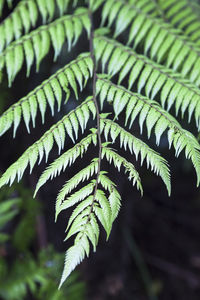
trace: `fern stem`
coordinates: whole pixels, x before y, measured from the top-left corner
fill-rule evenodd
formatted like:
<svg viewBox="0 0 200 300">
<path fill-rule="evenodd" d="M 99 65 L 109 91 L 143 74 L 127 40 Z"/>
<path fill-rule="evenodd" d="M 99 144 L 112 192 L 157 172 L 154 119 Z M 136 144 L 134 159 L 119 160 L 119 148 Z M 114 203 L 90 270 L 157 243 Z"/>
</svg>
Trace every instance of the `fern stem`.
<svg viewBox="0 0 200 300">
<path fill-rule="evenodd" d="M 101 168 L 102 150 L 102 144 L 100 128 L 100 114 L 96 96 L 96 92 L 97 72 L 97 68 L 95 55 L 94 50 L 94 31 L 93 18 L 91 6 L 91 1 L 89 1 L 89 15 L 91 26 L 89 40 L 89 45 L 91 58 L 93 62 L 93 82 L 92 86 L 93 92 L 93 100 L 96 108 L 96 112 L 97 124 L 96 123 L 98 142 L 99 149 L 98 158 L 98 169 L 96 178 L 96 182 L 94 190 L 93 199 L 90 211 L 88 215 L 88 219 L 86 223 L 90 220 L 90 216 L 93 210 L 93 207 L 95 202 L 96 194 L 98 186 L 99 177 Z"/>
</svg>

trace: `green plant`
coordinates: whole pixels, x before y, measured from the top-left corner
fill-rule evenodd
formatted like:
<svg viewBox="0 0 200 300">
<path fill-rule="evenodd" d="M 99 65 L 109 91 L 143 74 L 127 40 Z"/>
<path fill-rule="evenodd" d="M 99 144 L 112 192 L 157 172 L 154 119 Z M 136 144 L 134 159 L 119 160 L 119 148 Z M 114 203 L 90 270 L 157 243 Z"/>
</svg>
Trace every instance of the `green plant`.
<svg viewBox="0 0 200 300">
<path fill-rule="evenodd" d="M 28 252 L 24 255 L 14 260 L 11 265 L 6 263 L 5 259 L 0 258 L 0 272 L 1 276 L 0 283 L 0 297 L 4 300 L 11 299 L 15 300 L 22 299 L 27 299 L 27 295 L 31 295 L 38 300 L 42 299 L 62 300 L 67 299 L 72 300 L 85 299 L 85 287 L 84 283 L 80 281 L 78 272 L 74 272 L 65 286 L 61 291 L 57 289 L 58 284 L 57 275 L 62 269 L 64 255 L 60 253 L 57 253 L 50 247 L 40 252 L 37 258 L 35 258 Z"/>
<path fill-rule="evenodd" d="M 0 134 L 4 134 L 13 125 L 14 137 L 23 118 L 29 133 L 31 119 L 34 128 L 37 114 L 40 111 L 43 124 L 45 120 L 45 114 L 48 105 L 54 115 L 56 102 L 58 111 L 63 107 L 63 97 L 67 106 L 72 91 L 78 100 L 87 83 L 90 90 L 89 96 L 48 130 L 40 139 L 27 149 L 24 153 L 3 175 L 0 180 L 0 186 L 13 182 L 16 178 L 20 180 L 29 165 L 31 173 L 36 163 L 45 157 L 46 162 L 54 144 L 58 146 L 59 156 L 42 174 L 37 184 L 35 194 L 49 179 L 53 179 L 87 152 L 89 146 L 97 148 L 97 153 L 87 167 L 79 171 L 76 175 L 66 182 L 58 194 L 56 204 L 56 219 L 62 211 L 77 205 L 68 222 L 66 239 L 76 234 L 73 246 L 67 250 L 64 269 L 60 286 L 72 271 L 90 253 L 90 241 L 96 251 L 99 234 L 99 222 L 104 227 L 108 238 L 114 221 L 119 213 L 121 198 L 114 182 L 110 180 L 108 171 L 102 169 L 102 159 L 107 160 L 109 164 L 113 163 L 119 171 L 123 168 L 129 179 L 142 192 L 142 186 L 139 174 L 132 163 L 113 149 L 116 141 L 120 140 L 120 148 L 131 152 L 141 164 L 145 161 L 148 168 L 162 178 L 170 195 L 170 175 L 167 161 L 139 138 L 127 131 L 126 127 L 131 128 L 134 122 L 139 124 L 141 135 L 145 124 L 148 138 L 155 135 L 157 147 L 163 134 L 167 133 L 169 147 L 173 146 L 177 157 L 183 151 L 186 158 L 191 160 L 197 175 L 197 186 L 200 180 L 200 146 L 194 135 L 189 131 L 184 129 L 169 109 L 174 108 L 176 114 L 184 118 L 186 110 L 188 114 L 188 124 L 194 119 L 198 131 L 200 127 L 200 67 L 199 28 L 196 24 L 198 18 L 199 4 L 195 1 L 164 0 L 106 0 L 70 1 L 58 0 L 44 1 L 24 0 L 19 3 L 10 15 L 0 26 L 0 41 L 1 45 L 0 64 L 1 73 L 6 68 L 9 87 L 26 61 L 28 77 L 35 60 L 37 72 L 43 58 L 49 53 L 51 45 L 54 50 L 54 61 L 67 41 L 69 51 L 75 46 L 80 36 L 87 34 L 88 38 L 85 44 L 86 53 L 82 53 L 5 111 L 0 119 Z M 64 148 L 67 135 L 73 140 L 75 146 L 61 154 Z M 90 133 L 80 141 L 77 141 L 79 130 L 83 135 L 89 123 Z M 41 16 L 44 25 L 29 32 L 37 23 Z M 180 22 L 186 7 L 190 12 L 184 22 Z M 125 126 L 121 127 L 117 122 L 119 117 L 123 118 Z M 93 128 L 89 122 L 92 116 L 95 123 Z M 83 187 L 77 190 L 79 184 L 88 181 Z M 95 14 L 97 22 L 93 22 Z M 61 16 L 57 17 L 58 9 Z M 197 9 L 192 10 L 193 4 Z M 100 24 L 97 24 L 100 16 Z M 182 4 L 183 10 L 179 9 Z"/>
<path fill-rule="evenodd" d="M 23 184 L 14 185 L 10 190 L 3 188 L 0 193 L 0 299 L 5 300 L 9 299 L 18 300 L 26 299 L 30 295 L 39 300 L 42 299 L 62 300 L 67 299 L 72 300 L 85 299 L 85 283 L 80 281 L 78 272 L 74 272 L 65 286 L 61 291 L 57 289 L 58 282 L 57 274 L 61 272 L 64 258 L 64 253 L 58 253 L 50 246 L 45 249 L 39 249 L 36 256 L 32 254 L 32 247 L 34 243 L 36 234 L 36 217 L 39 211 L 39 203 L 32 198 L 30 189 L 25 189 Z"/>
</svg>

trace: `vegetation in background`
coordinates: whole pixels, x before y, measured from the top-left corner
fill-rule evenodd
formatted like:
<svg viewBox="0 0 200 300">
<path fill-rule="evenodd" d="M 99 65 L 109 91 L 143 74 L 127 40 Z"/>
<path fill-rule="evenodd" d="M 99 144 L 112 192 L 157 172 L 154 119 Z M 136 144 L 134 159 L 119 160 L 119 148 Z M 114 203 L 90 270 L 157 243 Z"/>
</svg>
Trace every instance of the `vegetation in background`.
<svg viewBox="0 0 200 300">
<path fill-rule="evenodd" d="M 35 255 L 33 252 L 33 247 L 36 241 L 36 217 L 40 210 L 38 202 L 32 199 L 31 190 L 25 189 L 22 184 L 15 185 L 10 189 L 2 189 L 0 195 L 0 299 L 5 300 L 18 300 L 27 299 L 44 300 L 62 300 L 66 299 L 73 300 L 85 299 L 85 284 L 79 280 L 79 272 L 74 272 L 65 286 L 62 290 L 58 290 L 58 275 L 62 269 L 64 254 L 56 252 L 50 244 L 46 249 L 40 249 Z"/>
</svg>

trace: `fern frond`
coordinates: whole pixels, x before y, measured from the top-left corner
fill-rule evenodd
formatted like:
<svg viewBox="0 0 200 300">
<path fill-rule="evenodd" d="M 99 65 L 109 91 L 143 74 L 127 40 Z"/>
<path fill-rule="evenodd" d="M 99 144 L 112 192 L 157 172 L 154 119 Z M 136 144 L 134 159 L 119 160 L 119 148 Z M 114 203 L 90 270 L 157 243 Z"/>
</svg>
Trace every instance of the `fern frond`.
<svg viewBox="0 0 200 300">
<path fill-rule="evenodd" d="M 98 158 L 94 158 L 91 163 L 86 167 L 74 175 L 71 179 L 67 181 L 65 185 L 64 185 L 62 190 L 65 195 L 65 196 L 69 194 L 74 189 L 82 182 L 83 182 L 87 180 L 95 174 L 97 174 L 98 170 Z"/>
<path fill-rule="evenodd" d="M 60 288 L 66 279 L 81 261 L 85 258 L 85 256 L 88 251 L 88 244 L 89 244 L 86 233 L 85 235 L 84 233 L 81 237 L 79 235 L 79 239 L 77 239 L 73 246 L 68 249 L 66 253 L 66 255 L 63 273 L 61 279 L 59 287 Z M 95 234 L 92 238 L 95 240 Z"/>
<path fill-rule="evenodd" d="M 126 13 L 126 6 L 129 6 L 129 10 L 132 9 L 137 9 L 137 12 L 142 12 L 146 14 L 150 14 L 152 16 L 158 16 L 159 14 L 159 9 L 154 0 L 148 1 L 150 0 L 132 0 L 120 1 L 116 0 L 110 1 L 104 0 L 105 3 L 102 12 L 102 26 L 105 22 L 107 18 L 108 20 L 108 26 L 112 25 L 112 24 L 115 19 L 117 14 L 123 10 L 122 14 Z"/>
<path fill-rule="evenodd" d="M 51 164 L 46 169 L 42 174 L 39 179 L 37 184 L 36 187 L 34 195 L 35 196 L 38 191 L 48 180 L 53 178 L 57 176 L 62 172 L 60 171 L 65 171 L 65 170 L 67 166 L 71 166 L 80 155 L 82 157 L 85 152 L 87 152 L 88 148 L 92 142 L 96 147 L 97 140 L 96 135 L 96 131 L 95 129 L 91 129 L 92 133 L 87 136 L 87 137 L 83 139 L 72 148 L 68 150 L 60 156 Z"/>
<path fill-rule="evenodd" d="M 90 248 L 89 247 L 89 242 L 91 242 L 93 246 L 94 251 L 96 251 L 96 246 L 98 242 L 99 231 L 99 227 L 97 222 L 97 218 L 104 228 L 107 234 L 107 239 L 109 235 L 114 221 L 118 214 L 120 208 L 121 202 L 121 198 L 115 187 L 115 184 L 111 181 L 109 181 L 110 189 L 109 197 L 107 198 L 105 194 L 101 189 L 97 189 L 94 196 L 90 196 L 84 200 L 76 207 L 71 216 L 69 220 L 67 228 L 68 232 L 66 239 L 70 237 L 75 234 L 77 234 L 74 244 L 66 253 L 66 259 L 62 277 L 60 287 L 62 284 L 70 274 L 75 267 L 84 259 L 85 255 L 89 255 Z M 81 250 L 76 257 L 74 257 L 76 250 L 76 246 Z M 68 205 L 70 205 L 72 201 L 73 195 L 68 198 Z M 101 174 L 100 181 L 106 181 L 102 177 L 106 175 Z M 84 236 L 84 245 L 81 241 Z M 92 185 L 91 182 L 88 186 Z M 72 255 L 74 259 L 70 256 Z"/>
<path fill-rule="evenodd" d="M 183 30 L 186 35 L 190 37 L 190 39 L 194 42 L 199 46 L 200 46 L 200 22 L 198 13 L 196 13 L 196 6 L 198 9 L 198 5 L 196 2 L 196 5 L 193 1 L 183 0 L 175 0 L 169 1 L 157 0 L 158 4 L 160 8 L 163 12 L 164 18 L 169 21 L 172 25 Z"/>
<path fill-rule="evenodd" d="M 74 208 L 73 212 L 70 217 L 68 221 L 68 225 L 67 226 L 66 231 L 68 230 L 72 223 L 77 217 L 80 214 L 89 206 L 92 205 L 93 200 L 93 196 L 91 194 L 89 197 L 79 203 L 75 209 Z"/>
<path fill-rule="evenodd" d="M 66 200 L 67 202 L 64 201 L 65 197 L 82 182 L 86 181 L 87 180 L 95 174 L 97 174 L 98 170 L 98 160 L 96 157 L 89 165 L 80 171 L 69 180 L 65 183 L 57 198 L 56 205 L 56 218 L 61 210 L 63 209 L 63 205 L 64 205 L 64 209 L 68 208 L 70 204 L 71 199 L 73 196 L 73 200 L 75 194 L 70 197 Z M 78 192 L 77 194 L 80 195 L 82 195 Z M 67 204 L 67 208 L 66 206 Z"/>
<path fill-rule="evenodd" d="M 119 173 L 122 166 L 125 168 L 125 173 L 128 173 L 128 178 L 131 182 L 131 179 L 134 186 L 136 184 L 138 191 L 139 189 L 142 195 L 143 193 L 143 188 L 142 190 L 141 180 L 137 171 L 133 165 L 132 163 L 128 162 L 125 158 L 121 156 L 112 149 L 107 147 L 108 146 L 104 146 L 102 150 L 102 159 L 105 157 L 110 164 L 113 162 L 114 166 L 118 169 Z"/>
<path fill-rule="evenodd" d="M 124 147 L 125 151 L 128 148 L 131 153 L 135 155 L 137 161 L 140 154 L 141 166 L 143 163 L 146 159 L 147 168 L 150 168 L 153 172 L 161 177 L 167 188 L 169 196 L 171 192 L 170 174 L 168 166 L 166 160 L 160 156 L 157 152 L 152 149 L 145 143 L 131 134 L 121 127 L 116 123 L 110 120 L 106 119 L 101 119 L 101 128 L 104 133 L 106 140 L 110 140 L 108 138 L 109 133 L 113 144 L 119 136 L 120 142 L 120 148 Z"/>
<path fill-rule="evenodd" d="M 70 196 L 65 199 L 66 195 L 65 190 L 65 185 L 58 194 L 56 202 L 56 217 L 55 215 L 56 221 L 58 216 L 61 211 L 73 206 L 77 203 L 83 200 L 90 195 L 91 195 L 94 190 L 94 189 L 96 182 L 97 181 L 93 180 L 87 185 L 77 191 Z"/>
<path fill-rule="evenodd" d="M 188 111 L 188 122 L 194 119 L 200 132 L 200 45 L 200 23 L 198 13 L 193 10 L 193 5 L 198 8 L 197 0 L 190 0 L 196 4 L 188 4 L 187 0 L 81 0 L 20 0 L 10 15 L 0 24 L 0 82 L 5 68 L 10 86 L 26 62 L 27 77 L 34 63 L 38 72 L 40 64 L 52 48 L 54 52 L 54 62 L 60 54 L 64 44 L 71 50 L 82 35 L 81 45 L 69 56 L 82 52 L 82 46 L 89 52 L 80 54 L 75 60 L 71 61 L 6 110 L 0 118 L 0 136 L 13 127 L 13 137 L 23 119 L 29 133 L 32 123 L 35 128 L 37 114 L 41 114 L 42 123 L 44 123 L 48 106 L 53 116 L 55 109 L 60 110 L 64 95 L 67 103 L 72 91 L 78 101 L 80 91 L 87 94 L 85 101 L 65 115 L 24 152 L 18 160 L 10 166 L 0 179 L 0 186 L 13 183 L 15 179 L 19 181 L 28 167 L 30 171 L 46 157 L 46 163 L 53 146 L 58 145 L 58 157 L 42 172 L 35 189 L 35 195 L 46 182 L 59 175 L 86 153 L 90 146 L 95 147 L 95 153 L 90 161 L 80 170 L 75 171 L 72 177 L 67 178 L 57 196 L 55 208 L 55 220 L 68 209 L 73 210 L 66 225 L 66 240 L 74 236 L 74 244 L 66 253 L 65 263 L 60 286 L 83 259 L 90 254 L 91 247 L 95 251 L 98 243 L 100 227 L 104 228 L 108 240 L 114 222 L 120 210 L 121 200 L 116 184 L 109 178 L 109 174 L 102 166 L 106 159 L 106 165 L 113 165 L 119 172 L 124 171 L 133 185 L 143 194 L 143 189 L 140 176 L 132 160 L 132 154 L 139 165 L 145 164 L 148 169 L 161 177 L 170 196 L 171 189 L 169 168 L 166 160 L 140 139 L 117 124 L 118 117 L 124 117 L 124 124 L 130 128 L 137 119 L 142 135 L 144 126 L 148 138 L 155 135 L 155 144 L 159 145 L 162 136 L 167 133 L 166 138 L 169 143 L 169 149 L 173 145 L 176 157 L 183 151 L 186 158 L 191 160 L 197 175 L 197 186 L 200 182 L 200 145 L 194 136 L 182 127 L 169 112 L 173 104 L 177 115 L 180 111 L 182 116 Z M 71 148 L 64 150 L 68 136 L 74 144 Z M 89 122 L 89 134 L 78 142 L 78 137 L 85 132 Z M 70 8 L 78 7 L 72 15 L 66 15 L 68 4 Z M 0 0 L 0 15 L 6 1 Z M 124 32 L 121 42 L 126 39 L 126 45 L 117 41 Z M 104 111 L 104 101 L 109 107 L 108 111 Z M 98 74 L 99 63 L 102 67 L 102 74 Z M 123 153 L 131 152 L 129 160 Z M 118 141 L 120 152 L 115 149 Z M 108 119 L 113 112 L 114 120 Z M 91 82 L 83 90 L 91 77 Z M 7 0 L 8 5 L 15 1 Z M 116 85 L 111 79 L 118 80 Z M 56 15 L 60 10 L 60 16 Z"/>
<path fill-rule="evenodd" d="M 179 70 L 184 75 L 188 75 L 192 82 L 198 83 L 200 79 L 200 48 L 194 43 L 192 43 L 188 37 L 183 35 L 181 30 L 175 29 L 171 25 L 166 23 L 160 18 L 155 18 L 150 15 L 145 13 L 136 6 L 126 4 L 121 0 L 107 0 L 102 12 L 102 18 L 105 23 L 107 19 L 109 28 L 114 22 L 115 26 L 115 30 L 114 37 L 116 37 L 122 33 L 126 29 L 130 26 L 129 32 L 128 45 L 133 44 L 134 49 L 140 44 L 143 48 L 145 54 L 149 52 L 150 57 L 159 63 L 161 62 L 165 63 L 167 67 L 171 67 L 175 70 Z M 111 5 L 112 10 L 108 9 Z"/>
<path fill-rule="evenodd" d="M 68 114 L 61 119 L 58 123 L 54 125 L 36 142 L 25 151 L 22 155 L 15 163 L 10 166 L 0 179 L 0 187 L 10 182 L 10 186 L 17 176 L 19 182 L 23 175 L 26 168 L 30 165 L 30 174 L 38 159 L 40 163 L 44 156 L 46 156 L 46 162 L 47 162 L 49 154 L 55 142 L 57 144 L 59 152 L 63 149 L 67 133 L 74 143 L 74 133 L 77 137 L 79 127 L 84 131 L 91 112 L 95 117 L 96 110 L 92 99 L 89 96 L 84 102 L 73 110 Z"/>
<path fill-rule="evenodd" d="M 42 18 L 43 24 L 50 22 L 53 18 L 55 14 L 57 8 L 59 8 L 60 16 L 62 16 L 67 10 L 69 4 L 69 0 L 63 1 L 65 0 L 49 0 L 51 1 L 43 0 L 21 0 L 18 4 L 8 17 L 0 24 L 0 52 L 11 43 L 14 39 L 16 40 L 20 38 L 24 33 L 26 34 L 30 31 L 32 27 L 35 27 L 40 14 Z"/>
<path fill-rule="evenodd" d="M 168 130 L 168 135 L 169 147 L 173 143 L 176 153 L 177 157 L 184 148 L 185 150 L 185 155 L 187 159 L 191 159 L 197 174 L 197 185 L 199 185 L 200 179 L 200 146 L 195 137 L 188 131 L 183 129 L 180 125 L 170 114 L 160 107 L 158 103 L 146 97 L 136 93 L 133 93 L 120 86 L 114 84 L 108 80 L 98 78 L 97 85 L 97 94 L 100 94 L 100 100 L 103 104 L 105 99 L 113 104 L 114 111 L 116 118 L 126 107 L 126 118 L 125 123 L 129 122 L 131 127 L 134 121 L 137 116 L 139 117 L 139 123 L 141 132 L 142 134 L 143 125 L 145 122 L 149 138 L 151 134 L 154 126 L 154 133 L 155 131 L 156 141 L 157 145 L 159 145 L 160 139 L 165 130 Z M 105 88 L 106 93 L 102 94 L 100 91 Z"/>
<path fill-rule="evenodd" d="M 146 0 L 128 0 L 127 3 L 131 5 L 138 6 L 136 7 L 145 13 L 150 14 L 150 15 L 155 17 L 160 16 L 160 10 L 156 2 L 158 0 L 150 0 L 152 1 Z"/>
<path fill-rule="evenodd" d="M 88 78 L 92 76 L 93 67 L 93 63 L 88 53 L 84 53 L 86 54 L 81 54 L 78 58 L 68 64 L 64 67 L 60 69 L 54 74 L 33 90 L 27 95 L 14 104 L 6 111 L 3 114 L 0 118 L 0 136 L 3 135 L 14 123 L 13 136 L 15 137 L 17 129 L 20 123 L 23 115 L 24 121 L 28 132 L 30 132 L 30 121 L 32 118 L 33 127 L 35 127 L 35 120 L 39 109 L 41 114 L 42 120 L 43 124 L 45 120 L 45 114 L 47 107 L 47 102 L 51 110 L 53 116 L 55 109 L 55 102 L 57 102 L 58 112 L 61 106 L 62 100 L 62 90 L 66 93 L 66 102 L 70 95 L 70 87 L 72 88 L 75 94 L 76 98 L 78 98 L 78 91 L 77 82 L 80 87 L 80 91 L 87 82 Z"/>
<path fill-rule="evenodd" d="M 121 197 L 117 190 L 114 186 L 112 186 L 112 190 L 108 198 L 111 208 L 111 222 L 113 223 L 116 218 L 117 218 L 121 205 Z"/>
<path fill-rule="evenodd" d="M 113 187 L 116 187 L 116 184 L 107 176 L 105 175 L 109 172 L 104 171 L 100 171 L 100 173 L 98 179 L 98 183 L 100 183 L 105 190 L 110 192 L 111 193 L 113 189 Z"/>
<path fill-rule="evenodd" d="M 97 220 L 101 223 L 105 230 L 108 238 L 114 221 L 118 214 L 120 208 L 121 202 L 121 198 L 115 187 L 115 184 L 111 181 L 109 181 L 110 191 L 108 198 L 106 196 L 103 190 L 98 189 L 93 193 L 95 194 L 88 197 L 84 195 L 85 200 L 81 201 L 78 205 L 74 210 L 68 222 L 67 230 L 68 232 L 67 236 L 65 240 L 71 237 L 72 235 L 77 234 L 75 239 L 74 244 L 66 253 L 66 257 L 65 264 L 60 284 L 60 287 L 66 279 L 77 265 L 87 256 L 89 255 L 90 249 L 90 242 L 92 243 L 94 251 L 96 251 L 96 246 L 98 242 L 99 230 L 99 226 Z M 65 208 L 68 208 L 80 201 L 81 194 L 81 190 L 68 197 L 62 204 L 66 203 Z M 87 185 L 88 193 L 89 194 L 96 184 L 94 180 Z M 100 182 L 105 181 L 103 178 L 103 171 L 100 178 L 99 176 Z"/>
<path fill-rule="evenodd" d="M 167 106 L 168 111 L 174 103 L 175 105 L 177 115 L 180 109 L 183 118 L 186 110 L 188 110 L 188 122 L 190 122 L 193 114 L 194 114 L 196 121 L 196 125 L 200 131 L 200 92 L 198 88 L 188 80 L 184 78 L 178 73 L 162 65 L 156 63 L 145 56 L 138 54 L 130 48 L 122 45 L 114 40 L 109 39 L 105 37 L 95 37 L 95 51 L 97 60 L 101 61 L 103 73 L 105 71 L 105 67 L 108 63 L 107 71 L 109 75 L 113 76 L 119 72 L 118 81 L 119 85 L 127 75 L 128 77 L 128 90 L 132 89 L 135 82 L 137 81 L 137 90 L 139 93 L 144 90 L 146 96 L 152 99 L 159 93 L 162 106 L 163 107 Z"/>
<path fill-rule="evenodd" d="M 23 36 L 23 37 L 12 43 L 0 54 L 0 72 L 6 66 L 8 77 L 9 85 L 10 87 L 15 77 L 22 67 L 25 59 L 26 59 L 27 69 L 27 75 L 29 77 L 30 69 L 36 57 L 36 69 L 38 72 L 40 64 L 43 59 L 48 53 L 50 49 L 50 45 L 52 44 L 54 49 L 54 60 L 56 60 L 60 52 L 65 41 L 67 40 L 68 44 L 68 51 L 75 45 L 84 28 L 89 34 L 90 24 L 87 9 L 82 8 L 78 8 L 73 15 L 67 15 L 60 18 L 53 22 L 48 25 L 44 25 L 31 32 L 31 33 Z"/>
<path fill-rule="evenodd" d="M 110 204 L 103 190 L 97 189 L 96 191 L 95 200 L 99 203 L 94 206 L 94 211 L 100 223 L 101 223 L 105 230 L 107 235 L 107 240 L 108 240 L 112 227 L 111 213 L 111 209 Z"/>
</svg>

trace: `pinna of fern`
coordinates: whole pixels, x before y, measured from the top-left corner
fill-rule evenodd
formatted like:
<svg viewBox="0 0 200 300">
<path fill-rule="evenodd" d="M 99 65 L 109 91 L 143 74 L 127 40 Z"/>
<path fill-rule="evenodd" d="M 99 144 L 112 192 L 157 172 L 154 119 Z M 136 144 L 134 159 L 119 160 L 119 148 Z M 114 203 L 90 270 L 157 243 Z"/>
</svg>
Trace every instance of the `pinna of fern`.
<svg viewBox="0 0 200 300">
<path fill-rule="evenodd" d="M 128 74 L 128 89 L 132 90 L 134 84 L 137 80 L 137 90 L 139 93 L 143 90 L 147 97 L 154 99 L 159 92 L 160 94 L 160 99 L 162 107 L 167 106 L 167 111 L 175 104 L 176 114 L 181 110 L 181 114 L 183 118 L 186 110 L 188 110 L 188 122 L 190 122 L 193 114 L 194 114 L 197 128 L 199 129 L 200 123 L 200 92 L 197 86 L 181 76 L 180 74 L 162 65 L 156 63 L 152 60 L 143 55 L 138 54 L 132 49 L 104 36 L 97 36 L 94 41 L 96 53 L 96 58 L 101 64 L 103 72 L 107 72 L 112 77 L 116 74 L 118 74 L 118 84 L 120 84 Z M 104 69 L 107 64 L 107 70 Z"/>
<path fill-rule="evenodd" d="M 147 133 L 147 138 L 155 139 L 155 147 L 159 146 L 162 136 L 166 137 L 169 143 L 169 148 L 173 146 L 176 156 L 183 152 L 186 158 L 191 160 L 197 175 L 197 186 L 200 181 L 200 145 L 192 133 L 184 128 L 172 115 L 171 109 L 174 105 L 176 114 L 180 111 L 183 119 L 186 110 L 188 114 L 188 122 L 195 120 L 197 129 L 200 130 L 200 94 L 199 90 L 200 78 L 200 49 L 196 40 L 187 32 L 189 22 L 180 28 L 175 28 L 176 22 L 167 23 L 164 17 L 165 13 L 160 1 L 137 0 L 112 0 L 84 1 L 81 8 L 77 1 L 47 0 L 40 1 L 22 0 L 0 26 L 1 35 L 0 72 L 7 73 L 8 83 L 10 87 L 26 61 L 28 77 L 34 62 L 38 72 L 42 61 L 48 54 L 52 45 L 54 52 L 54 62 L 60 54 L 62 48 L 70 52 L 82 35 L 87 36 L 86 52 L 80 54 L 7 109 L 0 118 L 0 135 L 5 134 L 12 126 L 14 138 L 23 119 L 29 134 L 37 124 L 36 118 L 39 111 L 43 124 L 48 106 L 53 116 L 57 110 L 63 112 L 63 108 L 74 95 L 77 100 L 77 106 L 53 125 L 14 162 L 0 178 L 0 186 L 13 183 L 15 179 L 20 180 L 28 167 L 31 174 L 34 167 L 44 159 L 48 162 L 49 154 L 56 144 L 58 149 L 58 157 L 48 165 L 41 175 L 36 185 L 35 194 L 49 181 L 58 176 L 79 159 L 86 157 L 89 148 L 94 149 L 92 160 L 82 169 L 66 181 L 57 196 L 55 208 L 55 220 L 68 209 L 74 208 L 67 224 L 65 240 L 74 237 L 74 245 L 67 250 L 63 274 L 60 283 L 60 287 L 74 269 L 91 252 L 91 246 L 96 252 L 101 225 L 105 230 L 108 239 L 121 205 L 121 199 L 116 183 L 110 179 L 109 170 L 102 168 L 102 161 L 106 161 L 114 166 L 119 172 L 123 171 L 134 186 L 143 194 L 143 187 L 136 161 L 145 166 L 161 178 L 170 196 L 171 188 L 169 164 L 161 155 L 140 138 Z M 100 23 L 96 28 L 93 20 L 93 14 L 99 11 Z M 74 144 L 72 148 L 66 150 L 66 141 L 69 137 Z M 121 37 L 125 30 L 128 34 L 127 43 L 123 43 Z M 133 124 L 138 124 L 140 129 L 139 137 L 133 129 Z M 87 86 L 88 96 L 83 102 L 82 92 Z M 125 157 L 128 150 L 131 154 L 130 160 Z M 119 118 L 125 120 L 123 125 L 118 124 Z M 43 24 L 37 27 L 37 23 L 41 17 Z M 176 0 L 167 1 L 170 7 Z M 111 114 L 106 111 L 107 106 L 112 110 Z M 117 151 L 117 144 L 122 151 Z M 60 16 L 56 17 L 59 9 Z"/>
<path fill-rule="evenodd" d="M 56 60 L 60 52 L 65 41 L 67 40 L 68 44 L 68 49 L 70 52 L 72 45 L 76 44 L 78 39 L 84 27 L 89 33 L 89 22 L 87 10 L 84 8 L 77 8 L 76 12 L 72 15 L 66 15 L 62 17 L 57 19 L 53 22 L 48 25 L 44 25 L 34 30 L 30 33 L 23 36 L 9 45 L 0 55 L 0 71 L 6 66 L 8 77 L 9 87 L 17 74 L 21 69 L 26 58 L 27 70 L 27 76 L 29 76 L 31 67 L 34 61 L 34 58 L 36 58 L 36 69 L 38 72 L 40 64 L 43 59 L 48 53 L 50 49 L 50 45 L 53 45 L 54 51 L 54 60 Z"/>
<path fill-rule="evenodd" d="M 23 33 L 27 34 L 31 29 L 35 27 L 38 20 L 41 14 L 42 19 L 42 23 L 45 24 L 51 22 L 56 12 L 56 8 L 58 8 L 61 17 L 67 10 L 69 5 L 69 0 L 62 1 L 58 0 L 56 1 L 52 0 L 48 1 L 44 0 L 40 1 L 28 0 L 22 0 L 18 4 L 10 14 L 9 17 L 4 20 L 0 25 L 0 52 L 7 46 L 15 39 L 16 40 L 20 38 L 23 34 Z M 77 1 L 73 1 L 73 5 L 75 6 Z"/>
<path fill-rule="evenodd" d="M 189 38 L 199 46 L 200 44 L 200 24 L 198 11 L 200 11 L 200 6 L 198 2 L 185 0 L 176 1 L 178 0 L 168 1 L 160 0 L 156 2 L 158 6 L 162 12 L 162 15 L 164 19 L 181 29 Z"/>
<path fill-rule="evenodd" d="M 188 76 L 190 80 L 199 86 L 200 82 L 200 73 L 199 69 L 200 61 L 200 48 L 185 35 L 184 35 L 182 31 L 175 28 L 170 24 L 165 22 L 161 17 L 155 17 L 150 14 L 138 6 L 137 0 L 134 4 L 124 4 L 124 0 L 107 0 L 102 10 L 102 26 L 107 22 L 107 26 L 111 27 L 113 24 L 115 28 L 114 35 L 115 38 L 124 32 L 128 28 L 128 37 L 127 44 L 132 46 L 136 50 L 138 45 L 142 46 L 145 55 L 149 52 L 150 57 L 157 62 L 172 68 L 174 70 L 179 70 L 183 76 Z"/>
</svg>

